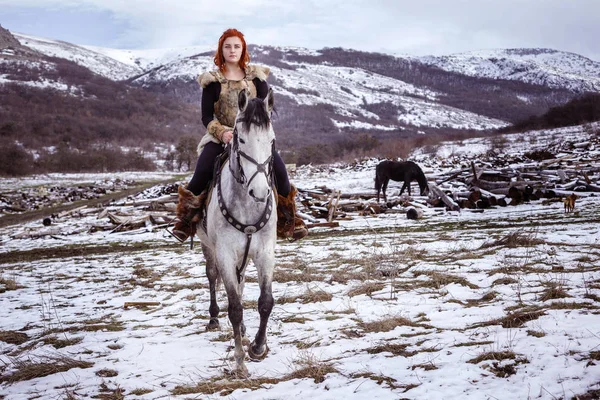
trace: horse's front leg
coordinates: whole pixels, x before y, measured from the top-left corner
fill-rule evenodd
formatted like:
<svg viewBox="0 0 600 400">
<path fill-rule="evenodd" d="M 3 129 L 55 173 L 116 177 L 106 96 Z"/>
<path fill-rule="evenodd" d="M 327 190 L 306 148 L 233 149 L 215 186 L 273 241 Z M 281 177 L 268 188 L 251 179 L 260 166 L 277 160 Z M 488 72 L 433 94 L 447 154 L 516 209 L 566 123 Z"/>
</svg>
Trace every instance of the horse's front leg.
<svg viewBox="0 0 600 400">
<path fill-rule="evenodd" d="M 384 202 L 388 203 L 387 202 L 387 200 L 386 191 L 388 186 L 389 180 L 389 178 L 387 177 L 383 179 L 382 191 Z"/>
<path fill-rule="evenodd" d="M 223 257 L 220 261 L 218 267 L 228 298 L 228 315 L 233 329 L 234 341 L 234 358 L 236 363 L 236 367 L 233 373 L 236 377 L 244 378 L 248 377 L 248 370 L 244 363 L 245 353 L 242 341 L 243 306 L 241 297 L 239 294 L 239 284 L 237 278 L 235 261 L 228 257 Z M 220 249 L 225 252 L 227 249 Z"/>
<path fill-rule="evenodd" d="M 266 341 L 266 331 L 268 320 L 274 304 L 274 300 L 272 294 L 272 284 L 274 265 L 274 251 L 265 251 L 254 261 L 257 267 L 258 279 L 260 290 L 260 296 L 258 300 L 258 309 L 260 317 L 260 323 L 259 328 L 254 340 L 248 349 L 248 354 L 251 359 L 256 360 L 261 360 L 265 358 L 269 350 Z"/>
<path fill-rule="evenodd" d="M 209 281 L 210 295 L 210 307 L 209 305 L 210 320 L 206 328 L 208 330 L 216 330 L 220 328 L 220 325 L 218 319 L 218 315 L 220 311 L 216 298 L 216 293 L 219 275 L 217 269 L 213 252 L 208 247 L 203 244 L 202 248 L 206 261 L 206 274 Z"/>
</svg>

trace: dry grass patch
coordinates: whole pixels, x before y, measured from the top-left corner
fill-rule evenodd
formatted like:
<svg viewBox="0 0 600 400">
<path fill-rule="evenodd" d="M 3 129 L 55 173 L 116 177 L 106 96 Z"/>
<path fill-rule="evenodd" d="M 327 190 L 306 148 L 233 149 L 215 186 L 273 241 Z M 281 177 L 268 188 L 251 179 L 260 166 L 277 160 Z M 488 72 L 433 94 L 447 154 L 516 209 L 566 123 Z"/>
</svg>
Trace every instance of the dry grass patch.
<svg viewBox="0 0 600 400">
<path fill-rule="evenodd" d="M 598 296 L 594 294 L 590 293 L 587 293 L 582 297 L 590 299 L 597 302 L 600 302 L 600 296 Z"/>
<path fill-rule="evenodd" d="M 331 363 L 323 362 L 307 362 L 302 363 L 297 361 L 300 366 L 301 367 L 286 376 L 284 380 L 299 379 L 312 379 L 316 384 L 320 383 L 324 381 L 326 376 L 331 373 L 340 373 Z"/>
<path fill-rule="evenodd" d="M 557 301 L 559 302 L 554 302 L 549 305 L 547 309 L 558 310 L 573 310 L 584 309 L 595 310 L 599 309 L 599 307 L 587 302 L 571 302 Z"/>
<path fill-rule="evenodd" d="M 488 292 L 480 298 L 478 299 L 468 299 L 464 302 L 456 299 L 451 299 L 446 302 L 451 303 L 455 303 L 460 304 L 466 307 L 476 307 L 480 306 L 485 303 L 488 303 L 495 299 L 497 294 L 496 292 Z"/>
<path fill-rule="evenodd" d="M 0 293 L 3 293 L 7 291 L 11 291 L 24 288 L 24 286 L 21 286 L 17 284 L 16 280 L 8 278 L 4 278 L 3 276 L 0 276 Z"/>
<path fill-rule="evenodd" d="M 414 384 L 406 384 L 400 385 L 396 384 L 397 380 L 389 376 L 377 375 L 373 373 L 369 372 L 360 373 L 352 374 L 350 378 L 366 378 L 375 381 L 378 385 L 382 385 L 384 382 L 388 387 L 392 389 L 402 389 L 404 393 L 410 390 L 419 386 L 420 385 Z"/>
<path fill-rule="evenodd" d="M 529 361 L 524 355 L 519 355 L 512 351 L 503 351 L 501 352 L 489 352 L 483 353 L 476 357 L 467 361 L 468 363 L 477 364 L 483 361 L 492 361 L 491 365 L 486 365 L 482 368 L 489 370 L 498 377 L 503 378 L 516 374 L 516 366 L 525 363 L 529 363 Z M 513 360 L 513 362 L 505 363 L 504 360 Z"/>
<path fill-rule="evenodd" d="M 424 369 L 426 371 L 436 370 L 439 368 L 432 362 L 427 362 L 429 363 L 416 364 L 412 366 L 411 365 L 411 370 L 414 370 L 418 368 Z"/>
<path fill-rule="evenodd" d="M 118 371 L 110 369 L 105 369 L 102 369 L 95 372 L 95 375 L 101 377 L 114 377 L 118 375 Z"/>
<path fill-rule="evenodd" d="M 232 332 L 222 333 L 214 338 L 209 340 L 209 341 L 214 342 L 228 342 L 232 340 L 233 338 L 233 332 L 231 331 Z"/>
<path fill-rule="evenodd" d="M 58 349 L 73 345 L 80 343 L 83 339 L 83 337 L 74 337 L 70 339 L 66 338 L 62 339 L 56 336 L 51 336 L 43 339 L 42 342 L 47 345 L 52 345 L 56 349 Z"/>
<path fill-rule="evenodd" d="M 478 299 L 467 299 L 466 302 L 468 306 L 478 306 L 484 303 L 487 303 L 492 301 L 496 299 L 497 293 L 492 291 L 485 294 L 480 298 Z"/>
<path fill-rule="evenodd" d="M 347 294 L 349 297 L 353 297 L 359 295 L 365 294 L 371 298 L 372 293 L 379 291 L 385 288 L 386 284 L 382 282 L 368 282 L 361 285 L 355 287 L 349 290 Z"/>
<path fill-rule="evenodd" d="M 203 394 L 214 394 L 218 393 L 222 396 L 226 396 L 239 389 L 256 390 L 263 388 L 267 384 L 276 384 L 282 381 L 281 379 L 269 378 L 230 380 L 229 376 L 223 374 L 222 376 L 216 377 L 204 382 L 199 383 L 193 386 L 176 386 L 171 392 L 172 395 Z"/>
<path fill-rule="evenodd" d="M 385 343 L 381 343 L 383 344 L 368 349 L 366 350 L 369 354 L 390 353 L 393 355 L 390 357 L 397 356 L 410 357 L 418 353 L 415 351 L 407 351 L 406 348 L 411 345 L 409 344 Z"/>
<path fill-rule="evenodd" d="M 589 354 L 589 359 L 596 360 L 596 361 L 600 361 L 600 351 L 591 351 Z"/>
<path fill-rule="evenodd" d="M 531 330 L 527 330 L 527 335 L 530 336 L 536 337 L 540 338 L 545 336 L 546 335 L 544 332 Z"/>
<path fill-rule="evenodd" d="M 540 294 L 539 300 L 543 302 L 549 300 L 562 298 L 571 297 L 566 291 L 562 285 L 554 283 L 552 283 Z"/>
<path fill-rule="evenodd" d="M 258 309 L 258 301 L 256 300 L 243 300 L 242 303 L 243 308 L 246 309 Z"/>
<path fill-rule="evenodd" d="M 230 380 L 228 375 L 219 376 L 192 386 L 177 386 L 170 392 L 174 395 L 199 394 L 214 394 L 218 393 L 222 396 L 226 396 L 239 389 L 256 390 L 264 388 L 264 385 L 271 384 L 271 385 L 295 379 L 313 379 L 315 383 L 320 383 L 324 381 L 327 374 L 338 372 L 331 363 L 318 360 L 310 353 L 303 353 L 298 359 L 293 361 L 293 365 L 298 366 L 294 371 L 280 378 L 268 378 L 242 379 Z"/>
<path fill-rule="evenodd" d="M 106 382 L 102 382 L 99 389 L 100 393 L 97 395 L 93 396 L 93 398 L 104 400 L 125 400 L 125 390 L 116 384 L 114 388 L 110 388 Z"/>
<path fill-rule="evenodd" d="M 300 271 L 296 268 L 292 269 L 283 268 L 280 264 L 274 272 L 273 277 L 273 281 L 278 283 L 297 282 L 302 282 L 306 283 L 311 282 L 320 282 L 324 279 L 323 275 L 313 273 L 306 269 Z"/>
<path fill-rule="evenodd" d="M 0 331 L 0 341 L 4 342 L 9 344 L 20 345 L 24 343 L 29 340 L 29 339 L 28 335 L 22 332 L 12 331 Z"/>
<path fill-rule="evenodd" d="M 514 264 L 509 264 L 491 270 L 487 272 L 488 276 L 492 276 L 500 273 L 506 275 L 515 275 L 516 273 L 533 274 L 544 274 L 550 271 L 548 268 L 540 267 L 534 267 L 535 263 L 531 262 L 532 263 Z"/>
<path fill-rule="evenodd" d="M 107 323 L 99 323 L 96 321 L 83 322 L 85 325 L 82 327 L 71 327 L 66 330 L 69 331 L 74 332 L 77 331 L 84 331 L 88 332 L 105 331 L 115 332 L 124 330 L 125 328 L 122 322 L 117 320 L 113 320 Z"/>
<path fill-rule="evenodd" d="M 516 360 L 518 356 L 515 352 L 511 351 L 503 351 L 501 352 L 487 352 L 483 353 L 472 359 L 467 361 L 468 363 L 477 364 L 483 361 L 500 361 L 508 359 Z"/>
<path fill-rule="evenodd" d="M 299 302 L 303 304 L 313 303 L 317 302 L 330 301 L 333 297 L 333 295 L 321 289 L 314 289 L 308 288 L 304 294 L 296 296 L 291 296 L 281 297 L 276 300 L 277 304 L 283 304 Z"/>
<path fill-rule="evenodd" d="M 428 287 L 432 288 L 439 289 L 446 285 L 454 283 L 474 289 L 478 289 L 480 287 L 471 283 L 465 278 L 454 275 L 433 271 L 429 271 L 419 270 L 412 272 L 415 277 L 418 277 L 422 275 L 428 276 L 431 279 L 428 281 L 420 281 L 416 282 L 422 287 Z"/>
<path fill-rule="evenodd" d="M 47 376 L 57 373 L 64 372 L 74 368 L 81 368 L 83 369 L 92 367 L 94 363 L 85 361 L 77 360 L 64 356 L 46 356 L 37 361 L 29 359 L 25 360 L 13 359 L 11 362 L 16 371 L 0 377 L 0 383 L 14 383 L 20 381 L 24 381 Z"/>
<path fill-rule="evenodd" d="M 362 281 L 369 278 L 367 273 L 361 272 L 357 272 L 352 269 L 348 268 L 338 269 L 332 272 L 328 283 L 339 282 L 337 283 L 346 284 L 351 280 Z"/>
<path fill-rule="evenodd" d="M 311 322 L 313 321 L 312 319 L 300 316 L 289 316 L 281 319 L 280 321 L 284 323 L 298 323 L 303 324 L 307 322 L 307 321 Z"/>
<path fill-rule="evenodd" d="M 545 243 L 545 241 L 541 239 L 536 238 L 535 233 L 530 233 L 518 231 L 515 231 L 504 236 L 498 239 L 491 242 L 487 242 L 481 245 L 479 249 L 485 249 L 493 247 L 506 247 L 510 248 L 525 247 L 530 247 Z"/>
<path fill-rule="evenodd" d="M 392 330 L 399 326 L 419 327 L 429 329 L 433 328 L 433 326 L 427 324 L 415 322 L 403 317 L 392 317 L 376 321 L 368 322 L 359 321 L 358 326 L 366 333 L 383 332 L 387 332 Z"/>
<path fill-rule="evenodd" d="M 493 281 L 492 286 L 501 285 L 506 285 L 518 283 L 517 279 L 509 277 L 502 277 L 504 278 L 500 278 Z"/>
<path fill-rule="evenodd" d="M 151 393 L 155 390 L 151 389 L 141 388 L 137 388 L 132 390 L 128 393 L 131 395 L 142 396 L 142 395 Z"/>
<path fill-rule="evenodd" d="M 464 347 L 477 346 L 488 345 L 494 343 L 493 341 L 474 341 L 470 342 L 466 342 L 453 345 L 455 346 L 453 347 Z"/>
<path fill-rule="evenodd" d="M 523 326 L 526 322 L 537 319 L 542 316 L 547 314 L 544 310 L 540 310 L 530 311 L 525 310 L 511 313 L 504 317 L 485 322 L 475 324 L 470 326 L 470 328 L 484 327 L 487 326 L 500 325 L 504 328 L 515 328 Z"/>
<path fill-rule="evenodd" d="M 351 378 L 365 378 L 370 379 L 374 381 L 379 385 L 381 385 L 385 383 L 391 388 L 396 388 L 395 382 L 397 382 L 397 380 L 393 378 L 388 376 L 376 375 L 370 372 L 365 372 L 363 373 L 359 373 L 351 375 Z"/>
</svg>

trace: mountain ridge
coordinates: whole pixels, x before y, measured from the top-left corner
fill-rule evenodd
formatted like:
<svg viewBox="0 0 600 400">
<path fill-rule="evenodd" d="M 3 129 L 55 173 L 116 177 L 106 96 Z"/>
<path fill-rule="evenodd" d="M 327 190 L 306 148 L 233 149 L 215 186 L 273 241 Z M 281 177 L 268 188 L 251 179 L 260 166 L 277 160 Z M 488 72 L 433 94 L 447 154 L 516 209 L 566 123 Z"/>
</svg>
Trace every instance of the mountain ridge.
<svg viewBox="0 0 600 400">
<path fill-rule="evenodd" d="M 551 107 L 566 104 L 586 88 L 595 89 L 600 64 L 582 57 L 549 49 L 507 49 L 490 52 L 481 51 L 438 58 L 397 57 L 393 55 L 338 48 L 311 49 L 283 46 L 248 45 L 253 61 L 271 67 L 269 83 L 277 95 L 273 124 L 278 136 L 278 147 L 291 153 L 321 151 L 327 147 L 329 153 L 339 153 L 341 148 L 372 145 L 377 142 L 394 141 L 428 136 L 440 138 L 487 134 L 534 115 L 541 115 Z M 158 103 L 170 104 L 162 96 L 172 98 L 170 109 L 152 108 L 149 113 L 170 113 L 180 121 L 171 138 L 164 137 L 170 124 L 160 117 L 161 133 L 152 137 L 173 143 L 188 131 L 200 136 L 206 131 L 203 124 L 189 125 L 198 119 L 201 90 L 196 80 L 199 73 L 214 69 L 213 52 L 203 47 L 188 47 L 176 49 L 131 50 L 103 49 L 15 33 L 20 47 L 40 55 L 29 59 L 17 57 L 9 52 L 0 54 L 0 84 L 16 84 L 54 91 L 43 94 L 56 104 L 68 104 L 60 96 L 77 96 L 83 108 L 96 109 L 94 93 L 100 93 L 105 102 L 115 89 L 132 110 L 140 110 L 136 99 L 128 103 L 129 89 L 140 88 L 155 95 Z M 137 111 L 129 114 L 112 113 L 107 115 L 119 115 L 119 122 L 107 125 L 131 124 L 141 127 Z M 101 84 L 87 85 L 91 73 L 119 85 L 107 84 L 103 93 Z M 44 118 L 53 121 L 53 129 L 61 129 L 53 113 Z M 110 132 L 110 138 L 123 141 L 119 133 Z M 581 72 L 590 76 L 584 81 L 574 72 Z M 522 65 L 527 67 L 520 75 L 513 73 Z M 143 119 L 149 121 L 154 118 L 146 113 Z M 11 93 L 17 97 L 19 90 L 12 88 Z M 148 106 L 149 97 L 143 100 L 143 107 Z"/>
</svg>

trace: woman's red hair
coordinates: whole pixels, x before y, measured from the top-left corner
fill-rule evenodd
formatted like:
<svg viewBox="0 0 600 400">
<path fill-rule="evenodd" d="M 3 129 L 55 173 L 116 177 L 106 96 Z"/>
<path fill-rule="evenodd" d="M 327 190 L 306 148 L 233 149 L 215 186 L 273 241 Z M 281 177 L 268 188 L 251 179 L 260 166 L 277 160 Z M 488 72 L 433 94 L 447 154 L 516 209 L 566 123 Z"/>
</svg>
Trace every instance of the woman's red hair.
<svg viewBox="0 0 600 400">
<path fill-rule="evenodd" d="M 242 53 L 240 59 L 238 63 L 241 69 L 245 70 L 247 65 L 250 61 L 250 57 L 247 51 L 247 46 L 245 41 L 244 36 L 241 32 L 233 28 L 229 28 L 221 36 L 219 40 L 217 49 L 216 53 L 214 57 L 214 63 L 219 69 L 223 74 L 226 70 L 225 58 L 222 53 L 223 44 L 226 39 L 230 37 L 237 37 L 241 40 L 242 44 Z"/>
</svg>

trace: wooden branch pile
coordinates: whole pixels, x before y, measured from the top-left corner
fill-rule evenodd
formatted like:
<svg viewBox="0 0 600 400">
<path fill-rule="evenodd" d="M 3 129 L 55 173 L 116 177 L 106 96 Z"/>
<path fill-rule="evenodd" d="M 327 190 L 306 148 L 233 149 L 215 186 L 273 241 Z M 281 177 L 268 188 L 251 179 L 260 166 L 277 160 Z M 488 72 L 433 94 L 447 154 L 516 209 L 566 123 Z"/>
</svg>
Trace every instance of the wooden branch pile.
<svg viewBox="0 0 600 400">
<path fill-rule="evenodd" d="M 563 151 L 560 157 L 537 161 L 520 159 L 520 163 L 506 165 L 506 158 L 498 159 L 491 155 L 458 170 L 453 170 L 435 177 L 434 187 L 435 197 L 429 201 L 434 206 L 444 205 L 449 209 L 461 208 L 476 209 L 483 209 L 495 206 L 517 205 L 525 202 L 542 199 L 556 199 L 565 197 L 574 192 L 600 192 L 600 156 L 598 152 L 580 152 L 581 149 L 594 146 L 589 142 L 573 143 L 569 145 L 570 152 Z M 449 198 L 443 198 L 439 189 Z"/>
</svg>

